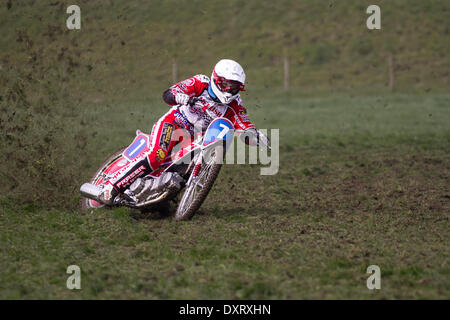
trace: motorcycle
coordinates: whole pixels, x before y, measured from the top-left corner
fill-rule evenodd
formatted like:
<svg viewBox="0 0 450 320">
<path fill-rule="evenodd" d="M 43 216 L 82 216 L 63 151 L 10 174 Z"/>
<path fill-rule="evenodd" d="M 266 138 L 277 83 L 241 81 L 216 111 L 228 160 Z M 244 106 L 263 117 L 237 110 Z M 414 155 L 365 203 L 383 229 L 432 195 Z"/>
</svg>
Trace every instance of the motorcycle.
<svg viewBox="0 0 450 320">
<path fill-rule="evenodd" d="M 176 211 L 175 219 L 179 221 L 191 219 L 206 198 L 219 174 L 224 159 L 225 153 L 232 141 L 235 131 L 232 122 L 226 118 L 221 117 L 213 120 L 209 125 L 204 133 L 198 133 L 194 140 L 188 139 L 184 142 L 180 142 L 180 147 L 168 154 L 161 166 L 146 176 L 137 178 L 126 190 L 115 197 L 111 206 L 102 203 L 99 198 L 102 192 L 102 184 L 112 177 L 120 170 L 142 154 L 148 151 L 150 147 L 151 136 L 138 130 L 132 143 L 127 148 L 122 148 L 108 157 L 89 181 L 81 186 L 80 192 L 83 197 L 81 201 L 81 210 L 87 210 L 105 207 L 113 207 L 124 206 L 145 211 L 175 199 L 184 190 Z"/>
</svg>

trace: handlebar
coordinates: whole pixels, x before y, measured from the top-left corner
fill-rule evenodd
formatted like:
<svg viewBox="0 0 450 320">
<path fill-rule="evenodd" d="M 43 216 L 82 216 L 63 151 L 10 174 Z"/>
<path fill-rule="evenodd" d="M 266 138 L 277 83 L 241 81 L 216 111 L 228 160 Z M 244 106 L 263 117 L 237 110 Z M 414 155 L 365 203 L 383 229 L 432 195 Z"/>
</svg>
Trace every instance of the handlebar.
<svg viewBox="0 0 450 320">
<path fill-rule="evenodd" d="M 193 106 L 196 102 L 200 100 L 198 97 L 191 97 L 193 98 L 189 99 L 188 103 L 186 103 L 190 106 Z"/>
</svg>

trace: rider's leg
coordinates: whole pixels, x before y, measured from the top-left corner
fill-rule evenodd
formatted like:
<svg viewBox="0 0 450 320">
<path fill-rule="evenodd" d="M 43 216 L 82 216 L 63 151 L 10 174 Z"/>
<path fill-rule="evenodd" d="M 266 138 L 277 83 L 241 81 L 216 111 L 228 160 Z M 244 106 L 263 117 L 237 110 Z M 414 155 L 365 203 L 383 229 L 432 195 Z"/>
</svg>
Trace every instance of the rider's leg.
<svg viewBox="0 0 450 320">
<path fill-rule="evenodd" d="M 135 158 L 129 164 L 122 168 L 109 179 L 104 185 L 104 190 L 100 198 L 101 201 L 110 205 L 117 194 L 123 192 L 138 178 L 146 175 L 157 169 L 171 150 L 179 141 L 173 139 L 173 132 L 180 128 L 174 122 L 174 114 L 176 110 L 171 109 L 155 123 L 152 129 L 150 148 L 149 151 Z"/>
</svg>

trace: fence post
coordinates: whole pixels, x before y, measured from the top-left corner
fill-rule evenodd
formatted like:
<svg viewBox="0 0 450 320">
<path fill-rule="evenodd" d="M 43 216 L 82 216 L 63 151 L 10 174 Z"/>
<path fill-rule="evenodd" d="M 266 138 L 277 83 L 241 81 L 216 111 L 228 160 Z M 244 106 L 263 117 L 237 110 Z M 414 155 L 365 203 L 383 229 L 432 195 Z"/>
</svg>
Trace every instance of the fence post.
<svg viewBox="0 0 450 320">
<path fill-rule="evenodd" d="M 393 57 L 392 53 L 390 53 L 388 59 L 389 77 L 389 89 L 392 91 L 394 87 L 394 64 Z"/>
<path fill-rule="evenodd" d="M 285 53 L 284 60 L 284 89 L 287 90 L 288 90 L 289 86 L 289 61 L 287 56 Z"/>
<path fill-rule="evenodd" d="M 177 82 L 178 77 L 177 72 L 177 62 L 176 58 L 173 58 L 172 69 L 172 71 L 173 83 L 177 83 L 178 81 Z"/>
</svg>

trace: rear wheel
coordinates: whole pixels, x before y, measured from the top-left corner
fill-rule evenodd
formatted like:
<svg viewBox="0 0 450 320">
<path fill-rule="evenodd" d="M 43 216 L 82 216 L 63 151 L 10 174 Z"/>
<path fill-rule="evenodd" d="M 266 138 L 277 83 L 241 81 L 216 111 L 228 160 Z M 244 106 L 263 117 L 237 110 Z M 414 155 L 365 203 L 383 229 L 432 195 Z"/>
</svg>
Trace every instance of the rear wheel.
<svg viewBox="0 0 450 320">
<path fill-rule="evenodd" d="M 97 181 L 101 178 L 101 176 L 106 169 L 115 161 L 121 156 L 126 147 L 123 147 L 115 152 L 107 158 L 95 173 L 89 181 L 89 183 L 96 185 Z M 94 200 L 86 198 L 82 198 L 80 202 L 82 211 L 86 211 L 91 209 L 106 208 L 111 208 Z"/>
<path fill-rule="evenodd" d="M 207 196 L 219 174 L 223 161 L 218 161 L 223 159 L 223 147 L 217 147 L 211 150 L 211 155 L 207 162 L 203 162 L 197 177 L 191 181 L 190 185 L 186 187 L 185 191 L 179 203 L 175 217 L 177 221 L 182 221 L 191 219 L 194 214 L 200 207 Z"/>
</svg>

